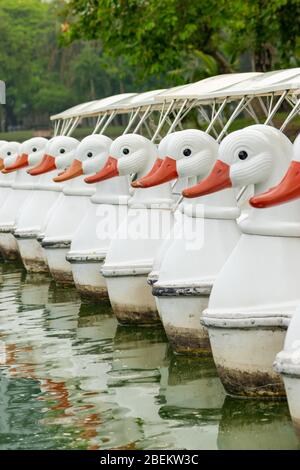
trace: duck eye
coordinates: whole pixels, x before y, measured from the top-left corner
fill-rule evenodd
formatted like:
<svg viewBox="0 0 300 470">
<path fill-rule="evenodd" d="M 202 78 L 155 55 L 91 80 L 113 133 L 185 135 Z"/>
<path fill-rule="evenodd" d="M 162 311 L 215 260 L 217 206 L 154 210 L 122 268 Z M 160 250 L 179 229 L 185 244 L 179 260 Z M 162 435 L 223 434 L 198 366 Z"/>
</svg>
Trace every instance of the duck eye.
<svg viewBox="0 0 300 470">
<path fill-rule="evenodd" d="M 128 148 L 124 148 L 123 150 L 123 154 L 127 155 L 128 153 L 129 155 L 129 149 Z"/>
<path fill-rule="evenodd" d="M 63 149 L 59 149 L 61 150 L 59 151 L 61 154 L 65 153 L 65 149 L 61 148 Z"/>
<path fill-rule="evenodd" d="M 239 159 L 244 160 L 248 157 L 248 153 L 245 151 L 243 150 L 239 152 L 238 155 Z"/>
<path fill-rule="evenodd" d="M 183 150 L 183 155 L 187 157 L 188 156 L 190 156 L 192 152 L 191 149 L 187 148 Z"/>
<path fill-rule="evenodd" d="M 93 154 L 92 152 L 88 152 L 87 155 L 88 158 L 90 158 L 94 155 Z"/>
<path fill-rule="evenodd" d="M 9 150 L 7 153 L 8 156 L 11 156 L 11 152 Z"/>
<path fill-rule="evenodd" d="M 37 148 L 35 146 L 32 150 L 32 152 L 36 152 L 37 150 Z"/>
</svg>

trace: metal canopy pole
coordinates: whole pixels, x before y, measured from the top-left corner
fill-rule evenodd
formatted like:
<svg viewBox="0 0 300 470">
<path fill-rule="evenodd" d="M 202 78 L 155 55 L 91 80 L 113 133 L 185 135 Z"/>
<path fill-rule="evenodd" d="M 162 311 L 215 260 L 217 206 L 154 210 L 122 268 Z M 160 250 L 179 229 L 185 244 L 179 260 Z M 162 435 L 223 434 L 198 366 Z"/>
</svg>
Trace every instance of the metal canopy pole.
<svg viewBox="0 0 300 470">
<path fill-rule="evenodd" d="M 205 132 L 208 133 L 210 132 L 214 125 L 214 124 L 222 112 L 226 105 L 228 101 L 228 97 L 225 98 L 225 99 L 214 116 L 210 123 Z"/>
<path fill-rule="evenodd" d="M 299 98 L 296 103 L 294 107 L 289 114 L 282 125 L 280 129 L 282 131 L 288 124 L 298 112 L 300 108 L 300 98 Z"/>
<path fill-rule="evenodd" d="M 70 119 L 66 121 L 64 126 L 62 130 L 62 135 L 67 135 L 67 133 L 71 126 L 74 120 L 74 118 L 70 118 Z"/>
<path fill-rule="evenodd" d="M 253 119 L 256 123 L 257 124 L 259 124 L 259 120 L 254 110 L 252 105 L 250 104 L 252 103 L 250 103 L 246 105 L 244 109 L 245 109 L 245 110 Z"/>
<path fill-rule="evenodd" d="M 264 124 L 267 125 L 272 119 L 276 112 L 279 108 L 281 104 L 285 99 L 288 92 L 288 90 L 286 90 L 280 97 L 274 107 L 273 110 L 269 109 L 269 113 L 267 118 Z"/>
<path fill-rule="evenodd" d="M 129 119 L 129 120 L 128 124 L 123 133 L 124 134 L 128 133 L 129 131 L 129 130 L 136 119 L 136 118 L 139 114 L 141 107 L 138 107 L 136 111 L 133 113 L 131 115 Z"/>
<path fill-rule="evenodd" d="M 57 136 L 58 134 L 61 122 L 60 120 L 57 120 L 54 125 L 54 136 Z"/>
<path fill-rule="evenodd" d="M 77 126 L 79 122 L 80 118 L 79 115 L 74 121 L 72 125 L 68 131 L 66 135 L 69 136 L 71 135 L 74 130 Z"/>
<path fill-rule="evenodd" d="M 106 112 L 102 115 L 103 116 L 99 115 L 94 129 L 92 134 L 96 134 L 100 128 L 102 124 L 105 120 L 107 116 L 107 112 Z"/>
<path fill-rule="evenodd" d="M 223 129 L 219 135 L 217 140 L 219 143 L 225 133 L 232 123 L 237 115 L 242 111 L 245 106 L 245 105 L 247 102 L 247 98 L 245 95 L 240 101 L 238 105 L 234 111 L 231 116 L 228 120 Z"/>
<path fill-rule="evenodd" d="M 198 110 L 206 122 L 207 122 L 209 126 L 211 122 L 209 117 L 207 113 L 203 107 L 204 106 L 198 106 Z M 218 134 L 212 123 L 211 129 L 214 133 L 216 138 L 218 137 Z M 207 130 L 206 131 L 207 133 Z"/>
<path fill-rule="evenodd" d="M 165 113 L 160 120 L 160 121 L 152 138 L 151 141 L 154 142 L 166 120 L 166 119 L 171 111 L 174 105 L 175 101 L 176 100 L 172 100 L 168 108 Z"/>
<path fill-rule="evenodd" d="M 263 111 L 267 119 L 269 114 L 268 112 L 268 109 L 267 109 L 263 100 L 261 96 L 258 96 L 258 100 Z M 272 126 L 275 127 L 273 121 L 270 119 L 269 121 Z"/>
<path fill-rule="evenodd" d="M 151 114 L 152 110 L 151 111 L 152 105 L 149 105 L 145 111 L 142 117 L 135 128 L 134 127 L 133 133 L 136 134 L 144 122 L 147 117 Z"/>
<path fill-rule="evenodd" d="M 179 121 L 181 113 L 182 113 L 188 101 L 188 99 L 185 99 L 174 121 L 173 122 L 173 123 L 169 129 L 167 134 L 170 134 L 174 129 Z"/>
<path fill-rule="evenodd" d="M 62 122 L 61 131 L 61 135 L 64 135 L 65 129 L 69 121 L 68 118 L 67 120 L 63 120 Z"/>
<path fill-rule="evenodd" d="M 115 111 L 110 115 L 109 116 L 107 120 L 102 128 L 99 133 L 101 135 L 103 135 L 104 132 L 107 127 L 114 118 L 116 114 L 116 111 Z"/>
</svg>

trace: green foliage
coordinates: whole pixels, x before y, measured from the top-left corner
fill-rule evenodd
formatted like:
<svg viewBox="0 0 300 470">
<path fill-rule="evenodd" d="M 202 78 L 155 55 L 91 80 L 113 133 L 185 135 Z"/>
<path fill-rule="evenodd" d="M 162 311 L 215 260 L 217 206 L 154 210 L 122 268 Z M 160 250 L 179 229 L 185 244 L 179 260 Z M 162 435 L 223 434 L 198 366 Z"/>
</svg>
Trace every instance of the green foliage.
<svg viewBox="0 0 300 470">
<path fill-rule="evenodd" d="M 60 111 L 79 102 L 87 101 L 113 94 L 132 87 L 132 74 L 125 72 L 122 68 L 124 62 L 115 61 L 114 66 L 103 52 L 100 41 L 93 41 L 88 43 L 81 41 L 62 47 L 59 34 L 63 19 L 60 15 L 61 10 L 64 5 L 64 0 L 54 0 L 50 2 L 44 2 L 40 0 L 0 0 L 0 76 L 7 84 L 7 103 L 4 108 L 6 116 L 6 128 L 18 125 L 38 127 L 49 125 L 49 115 Z M 0 115 L 0 124 L 2 119 Z"/>
<path fill-rule="evenodd" d="M 269 70 L 281 67 L 292 67 L 300 65 L 300 0 L 67 0 L 0 0 L 0 78 L 6 81 L 7 86 L 6 125 L 22 124 L 39 127 L 48 123 L 49 114 L 58 112 L 77 103 L 125 91 L 143 90 L 195 81 L 215 74 L 243 70 Z"/>
<path fill-rule="evenodd" d="M 235 10 L 234 15 L 228 25 L 231 32 L 227 46 L 231 53 L 236 55 L 245 51 L 250 51 L 255 69 L 259 71 L 267 71 L 275 68 L 294 67 L 300 65 L 300 4 L 299 0 L 249 0 L 245 1 L 232 1 L 235 6 Z"/>
<path fill-rule="evenodd" d="M 300 0 L 163 0 L 159 1 L 155 0 L 70 0 L 66 5 L 65 13 L 69 28 L 64 36 L 67 43 L 79 38 L 92 39 L 101 38 L 105 52 L 115 57 L 126 57 L 129 63 L 137 68 L 142 78 L 152 75 L 166 74 L 170 78 L 177 77 L 181 82 L 188 78 L 201 78 L 217 72 L 229 72 L 241 68 L 241 54 L 247 54 L 247 69 L 269 70 L 275 67 L 296 66 L 299 62 Z"/>
</svg>

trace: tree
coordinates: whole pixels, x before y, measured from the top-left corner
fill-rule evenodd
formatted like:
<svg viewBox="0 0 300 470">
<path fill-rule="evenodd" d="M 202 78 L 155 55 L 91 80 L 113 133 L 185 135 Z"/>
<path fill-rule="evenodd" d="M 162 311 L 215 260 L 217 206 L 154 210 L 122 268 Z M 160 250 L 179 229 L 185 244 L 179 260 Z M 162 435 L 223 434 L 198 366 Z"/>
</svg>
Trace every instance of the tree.
<svg viewBox="0 0 300 470">
<path fill-rule="evenodd" d="M 100 40 L 87 43 L 81 40 L 65 46 L 60 43 L 59 33 L 64 27 L 60 13 L 65 1 L 61 0 L 54 0 L 47 2 L 40 0 L 0 0 L 0 52 L 1 78 L 7 83 L 7 103 L 4 108 L 6 116 L 6 128 L 15 126 L 32 127 L 49 126 L 49 114 L 56 113 L 76 104 L 120 92 L 124 81 L 126 89 L 133 87 L 132 72 L 122 67 L 123 60 L 115 59 L 113 63 L 103 52 Z"/>
<path fill-rule="evenodd" d="M 179 81 L 183 81 L 187 70 L 198 70 L 196 76 L 200 78 L 219 72 L 229 72 L 240 69 L 241 64 L 240 60 L 241 54 L 247 52 L 251 59 L 247 67 L 258 70 L 269 70 L 277 66 L 295 65 L 300 62 L 297 53 L 299 46 L 300 14 L 300 0 L 162 0 L 158 2 L 154 0 L 70 0 L 65 6 L 65 16 L 68 27 L 64 34 L 65 40 L 71 42 L 80 37 L 89 40 L 98 38 L 102 41 L 105 52 L 115 57 L 126 57 L 132 65 L 136 67 L 143 78 L 153 75 L 167 74 L 171 78 L 177 76 Z"/>
<path fill-rule="evenodd" d="M 275 68 L 286 67 L 294 67 L 300 64 L 300 4 L 299 0 L 248 0 L 246 1 L 234 1 L 235 7 L 235 12 L 228 24 L 231 34 L 229 38 L 227 49 L 232 55 L 237 55 L 245 51 L 251 51 L 253 66 L 255 70 L 264 72 Z"/>
</svg>

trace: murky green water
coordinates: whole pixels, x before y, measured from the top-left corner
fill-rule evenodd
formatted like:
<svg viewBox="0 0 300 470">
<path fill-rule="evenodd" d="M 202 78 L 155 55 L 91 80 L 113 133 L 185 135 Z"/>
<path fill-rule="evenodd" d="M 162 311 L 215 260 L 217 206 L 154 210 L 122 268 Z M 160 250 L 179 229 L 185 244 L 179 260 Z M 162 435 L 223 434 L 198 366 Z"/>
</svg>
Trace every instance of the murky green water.
<svg viewBox="0 0 300 470">
<path fill-rule="evenodd" d="M 245 449 L 249 448 L 268 449 L 295 449 L 300 447 L 291 423 L 286 403 L 237 400 L 225 396 L 212 361 L 208 359 L 191 359 L 172 355 L 162 329 L 132 329 L 118 326 L 108 304 L 82 304 L 75 290 L 60 288 L 45 277 L 27 275 L 21 267 L 13 264 L 0 264 L 0 449 Z"/>
</svg>

